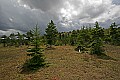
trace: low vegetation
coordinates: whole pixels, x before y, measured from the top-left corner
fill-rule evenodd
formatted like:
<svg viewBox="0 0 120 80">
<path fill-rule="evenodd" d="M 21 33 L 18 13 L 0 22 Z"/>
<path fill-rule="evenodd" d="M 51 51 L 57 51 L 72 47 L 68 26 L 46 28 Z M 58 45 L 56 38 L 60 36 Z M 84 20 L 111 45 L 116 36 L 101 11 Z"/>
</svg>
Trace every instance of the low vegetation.
<svg viewBox="0 0 120 80">
<path fill-rule="evenodd" d="M 45 61 L 49 63 L 49 67 L 42 68 L 40 69 L 36 72 L 27 72 L 21 73 L 22 70 L 21 69 L 22 65 L 25 63 L 26 59 L 29 59 L 29 56 L 25 56 L 29 53 L 27 51 L 26 53 L 27 46 L 24 46 L 20 48 L 12 47 L 9 48 L 3 47 L 0 48 L 0 80 L 56 80 L 54 79 L 59 80 L 119 80 L 120 78 L 120 56 L 120 47 L 117 46 L 105 45 L 104 49 L 105 49 L 106 52 L 105 52 L 107 56 L 103 58 L 99 58 L 96 56 L 90 55 L 86 53 L 82 54 L 79 54 L 79 52 L 75 51 L 74 50 L 75 47 L 69 46 L 53 46 L 55 49 L 48 50 L 43 47 L 45 50 L 44 54 L 46 58 Z"/>
<path fill-rule="evenodd" d="M 68 32 L 58 32 L 56 26 L 52 20 L 51 21 L 47 26 L 46 30 L 46 34 L 45 34 L 41 36 L 37 24 L 36 27 L 32 30 L 31 30 L 25 34 L 20 34 L 19 32 L 16 34 L 13 33 L 8 36 L 5 35 L 1 36 L 0 41 L 0 65 L 1 69 L 0 72 L 0 76 L 1 80 L 119 80 L 120 78 L 119 76 L 120 70 L 120 27 L 116 23 L 112 23 L 110 27 L 111 28 L 106 29 L 102 28 L 97 21 L 94 26 L 95 27 L 90 27 L 84 26 L 79 30 L 75 30 Z"/>
</svg>

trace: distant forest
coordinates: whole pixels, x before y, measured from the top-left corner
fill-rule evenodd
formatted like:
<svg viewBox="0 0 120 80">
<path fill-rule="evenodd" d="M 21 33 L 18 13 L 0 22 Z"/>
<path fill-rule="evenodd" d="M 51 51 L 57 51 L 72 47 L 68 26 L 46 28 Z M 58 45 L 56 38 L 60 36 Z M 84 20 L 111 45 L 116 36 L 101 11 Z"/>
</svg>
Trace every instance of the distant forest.
<svg viewBox="0 0 120 80">
<path fill-rule="evenodd" d="M 119 24 L 118 26 L 115 22 L 111 24 L 109 28 L 107 29 L 102 28 L 99 24 L 100 23 L 96 22 L 95 23 L 94 27 L 84 26 L 82 26 L 80 30 L 75 30 L 67 32 L 59 32 L 58 33 L 57 28 L 53 21 L 51 20 L 47 27 L 45 32 L 47 33 L 42 36 L 41 37 L 41 41 L 42 45 L 51 45 L 49 46 L 54 45 L 59 46 L 59 45 L 63 46 L 61 45 L 67 45 L 78 46 L 80 45 L 84 47 L 89 47 L 93 41 L 94 38 L 100 38 L 104 44 L 119 45 L 120 45 L 120 29 Z M 20 34 L 18 31 L 17 34 L 12 33 L 8 36 L 4 35 L 2 35 L 0 39 L 0 43 L 3 44 L 4 47 L 10 46 L 14 46 L 18 47 L 24 45 L 28 45 L 28 47 L 33 39 L 33 33 L 31 29 L 30 31 L 29 31 L 25 34 Z M 36 26 L 38 26 L 37 24 Z"/>
</svg>

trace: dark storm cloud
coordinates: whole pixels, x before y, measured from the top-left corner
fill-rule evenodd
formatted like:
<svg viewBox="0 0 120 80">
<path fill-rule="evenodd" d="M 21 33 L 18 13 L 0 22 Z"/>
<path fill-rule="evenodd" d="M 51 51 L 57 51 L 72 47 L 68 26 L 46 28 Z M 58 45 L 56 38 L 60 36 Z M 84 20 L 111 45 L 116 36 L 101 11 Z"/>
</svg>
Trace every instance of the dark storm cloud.
<svg viewBox="0 0 120 80">
<path fill-rule="evenodd" d="M 40 23 L 40 26 L 41 24 L 43 29 L 43 25 L 45 26 L 47 25 L 44 25 L 45 22 L 49 20 L 50 19 L 47 19 L 51 17 L 47 17 L 47 14 L 42 13 L 38 10 L 32 10 L 28 8 L 29 9 L 27 9 L 20 5 L 14 0 L 13 1 L 9 0 L 8 1 L 2 0 L 1 0 L 0 7 L 0 30 L 5 30 L 12 29 L 19 30 L 25 32 L 31 29 L 35 26 L 36 23 Z M 44 21 L 41 20 L 44 19 Z"/>
<path fill-rule="evenodd" d="M 52 9 L 57 8 L 61 6 L 63 2 L 63 0 L 21 0 L 25 3 L 28 4 L 31 8 L 35 8 L 40 9 L 43 11 L 48 11 Z"/>
<path fill-rule="evenodd" d="M 120 5 L 120 0 L 113 0 L 112 3 L 118 5 Z"/>
<path fill-rule="evenodd" d="M 59 31 L 68 31 L 74 29 L 79 29 L 84 23 L 84 25 L 90 23 L 88 24 L 92 24 L 96 21 L 98 21 L 103 25 L 101 26 L 106 27 L 113 22 L 115 22 L 119 23 L 120 19 L 120 0 L 0 0 L 0 33 L 7 33 L 7 34 L 14 31 L 18 31 L 25 32 L 31 29 L 35 26 L 36 23 L 38 23 L 42 33 L 44 33 L 44 31 L 48 22 L 52 19 L 55 23 Z"/>
</svg>

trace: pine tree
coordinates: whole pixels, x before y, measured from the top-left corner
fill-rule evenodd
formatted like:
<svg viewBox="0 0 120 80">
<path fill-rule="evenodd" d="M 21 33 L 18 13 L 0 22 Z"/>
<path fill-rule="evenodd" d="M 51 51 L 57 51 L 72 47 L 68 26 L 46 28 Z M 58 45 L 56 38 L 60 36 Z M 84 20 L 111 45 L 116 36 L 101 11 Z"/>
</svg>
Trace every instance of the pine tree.
<svg viewBox="0 0 120 80">
<path fill-rule="evenodd" d="M 70 41 L 70 42 L 72 46 L 76 44 L 77 40 L 76 41 L 77 37 L 77 33 L 74 29 L 71 34 Z"/>
<path fill-rule="evenodd" d="M 15 41 L 16 43 L 15 38 L 15 34 L 13 33 L 11 33 L 9 37 L 10 39 L 10 46 L 11 46 L 15 45 Z"/>
<path fill-rule="evenodd" d="M 98 22 L 96 22 L 95 25 L 95 27 L 92 31 L 91 36 L 92 34 L 92 39 L 91 50 L 91 54 L 93 54 L 100 55 L 104 53 L 103 44 L 102 37 L 103 39 L 104 33 L 103 29 L 99 26 Z"/>
<path fill-rule="evenodd" d="M 52 21 L 48 24 L 45 32 L 46 32 L 47 44 L 49 44 L 51 48 L 51 45 L 54 45 L 56 41 L 56 36 L 58 35 L 56 35 L 58 32 L 55 25 L 53 21 L 51 20 Z"/>
<path fill-rule="evenodd" d="M 120 30 L 117 24 L 115 22 L 111 24 L 110 28 L 110 32 L 111 44 L 116 45 L 120 45 Z"/>
<path fill-rule="evenodd" d="M 86 27 L 85 29 L 85 26 L 84 26 L 80 29 L 82 30 L 77 30 L 77 48 L 74 50 L 81 52 L 82 52 L 86 51 L 89 46 L 91 40 L 90 33 L 90 29 Z"/>
<path fill-rule="evenodd" d="M 77 45 L 79 46 L 80 45 L 84 47 L 88 47 L 89 44 L 91 40 L 90 36 L 90 32 L 89 28 L 86 27 L 85 29 L 84 25 L 81 30 L 79 32 L 78 37 L 77 35 L 78 40 Z"/>
<path fill-rule="evenodd" d="M 40 42 L 41 44 L 40 38 L 40 34 L 38 26 L 36 24 L 35 30 L 34 28 L 32 32 L 33 34 L 33 39 L 32 46 L 34 46 L 34 47 L 27 50 L 27 52 L 29 52 L 31 53 L 26 55 L 33 57 L 32 58 L 28 60 L 25 64 L 25 66 L 28 66 L 26 67 L 32 70 L 36 70 L 40 68 L 45 66 L 45 61 L 43 57 L 43 52 L 42 54 L 43 50 L 44 49 L 40 48 Z"/>
<path fill-rule="evenodd" d="M 15 46 L 19 46 L 17 47 L 22 46 L 23 38 L 24 38 L 23 35 L 18 32 L 17 33 L 16 35 L 17 39 L 17 45 Z"/>
</svg>

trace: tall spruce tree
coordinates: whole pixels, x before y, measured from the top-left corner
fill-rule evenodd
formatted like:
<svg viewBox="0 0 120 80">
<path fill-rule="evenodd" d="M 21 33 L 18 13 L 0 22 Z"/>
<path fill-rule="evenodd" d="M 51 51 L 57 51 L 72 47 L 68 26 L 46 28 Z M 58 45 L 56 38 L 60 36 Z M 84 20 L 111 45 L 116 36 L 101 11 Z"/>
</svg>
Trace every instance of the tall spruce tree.
<svg viewBox="0 0 120 80">
<path fill-rule="evenodd" d="M 35 46 L 33 47 L 28 49 L 27 52 L 31 52 L 30 53 L 26 55 L 33 57 L 32 58 L 28 60 L 25 64 L 26 67 L 32 70 L 36 70 L 40 68 L 45 66 L 45 61 L 43 57 L 43 52 L 42 54 L 43 50 L 44 49 L 40 48 L 41 41 L 40 38 L 40 32 L 37 24 L 36 26 L 32 31 L 33 35 L 32 46 Z"/>
<path fill-rule="evenodd" d="M 50 46 L 50 47 L 55 44 L 56 40 L 56 36 L 58 35 L 56 35 L 58 32 L 55 25 L 53 21 L 51 19 L 51 21 L 47 26 L 47 27 L 45 31 L 46 32 L 47 44 L 51 45 Z"/>
<path fill-rule="evenodd" d="M 74 46 L 76 44 L 77 40 L 77 31 L 73 30 L 71 34 L 70 41 L 71 45 Z"/>
<path fill-rule="evenodd" d="M 111 24 L 110 29 L 110 34 L 109 32 L 111 40 L 111 44 L 116 45 L 120 45 L 120 29 L 116 23 L 115 22 Z"/>
<path fill-rule="evenodd" d="M 78 37 L 77 35 L 78 41 L 77 45 L 79 46 L 80 45 L 85 47 L 89 47 L 88 46 L 90 43 L 91 38 L 90 37 L 90 32 L 89 28 L 86 27 L 85 29 L 85 26 L 83 26 L 79 32 Z"/>
<path fill-rule="evenodd" d="M 96 22 L 94 27 L 95 27 L 92 31 L 91 33 L 92 37 L 91 51 L 91 55 L 92 54 L 100 55 L 104 53 L 103 44 L 102 37 L 103 39 L 104 33 L 103 29 L 99 26 L 98 22 Z"/>
</svg>

